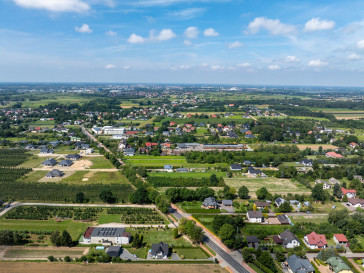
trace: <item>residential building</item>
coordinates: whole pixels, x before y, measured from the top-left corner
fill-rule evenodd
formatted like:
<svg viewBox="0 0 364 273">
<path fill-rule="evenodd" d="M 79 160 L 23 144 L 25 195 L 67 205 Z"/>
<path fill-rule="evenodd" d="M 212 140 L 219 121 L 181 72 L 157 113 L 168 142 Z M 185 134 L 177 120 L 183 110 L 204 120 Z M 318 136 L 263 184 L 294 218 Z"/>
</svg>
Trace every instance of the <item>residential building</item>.
<svg viewBox="0 0 364 273">
<path fill-rule="evenodd" d="M 71 160 L 63 160 L 57 164 L 60 166 L 65 167 L 70 167 L 73 163 L 73 161 Z"/>
<path fill-rule="evenodd" d="M 309 166 L 312 167 L 313 165 L 313 161 L 308 159 L 305 159 L 301 161 L 300 164 L 305 166 Z"/>
<path fill-rule="evenodd" d="M 261 170 L 257 169 L 256 169 L 253 167 L 249 167 L 248 169 L 248 173 L 249 175 L 254 177 L 259 176 L 265 176 L 265 175 Z"/>
<path fill-rule="evenodd" d="M 157 244 L 152 244 L 150 252 L 151 257 L 154 259 L 167 259 L 169 255 L 169 245 L 162 242 L 161 242 Z"/>
<path fill-rule="evenodd" d="M 247 220 L 251 223 L 262 223 L 264 220 L 263 216 L 261 211 L 248 211 L 247 214 Z"/>
<path fill-rule="evenodd" d="M 287 259 L 288 269 L 288 271 L 291 273 L 314 273 L 315 271 L 314 267 L 312 265 L 309 261 L 310 260 L 300 258 L 294 254 Z"/>
<path fill-rule="evenodd" d="M 325 155 L 326 157 L 331 158 L 343 158 L 343 156 L 335 152 L 327 152 Z"/>
<path fill-rule="evenodd" d="M 77 160 L 81 158 L 81 155 L 77 154 L 69 154 L 64 157 L 68 160 Z"/>
<path fill-rule="evenodd" d="M 286 201 L 284 199 L 279 197 L 279 199 L 278 197 L 275 201 L 276 206 L 279 207 Z"/>
<path fill-rule="evenodd" d="M 130 242 L 130 238 L 131 236 L 129 232 L 125 232 L 125 228 L 103 227 L 89 227 L 83 235 L 82 239 L 84 240 L 80 243 L 87 244 L 111 244 L 122 244 L 120 245 L 129 244 Z"/>
<path fill-rule="evenodd" d="M 313 230 L 313 232 L 305 236 L 304 237 L 304 241 L 309 248 L 312 249 L 317 249 L 326 248 L 327 246 L 327 242 L 326 238 L 324 234 L 316 234 Z"/>
<path fill-rule="evenodd" d="M 331 271 L 337 273 L 352 273 L 352 271 L 350 267 L 339 257 L 331 257 L 325 262 L 328 264 Z"/>
<path fill-rule="evenodd" d="M 240 164 L 231 164 L 230 166 L 230 170 L 233 171 L 241 171 L 242 169 L 242 165 Z"/>
<path fill-rule="evenodd" d="M 46 177 L 49 178 L 54 178 L 61 177 L 65 174 L 62 171 L 55 169 L 53 170 L 52 170 L 46 174 Z"/>
<path fill-rule="evenodd" d="M 49 167 L 54 166 L 58 163 L 57 162 L 54 158 L 50 158 L 48 159 L 43 162 L 42 161 L 42 165 L 47 166 Z"/>
<path fill-rule="evenodd" d="M 349 198 L 355 198 L 356 196 L 356 190 L 346 189 L 343 187 L 341 188 L 343 195 L 345 195 Z"/>
<path fill-rule="evenodd" d="M 278 235 L 279 239 L 281 239 L 282 243 L 282 245 L 286 248 L 291 249 L 295 247 L 300 246 L 300 242 L 296 235 L 292 233 L 292 232 L 287 229 L 287 230 Z"/>
<path fill-rule="evenodd" d="M 52 154 L 55 152 L 51 149 L 47 148 L 42 148 L 40 152 L 42 154 Z"/>
<path fill-rule="evenodd" d="M 128 148 L 124 150 L 124 155 L 127 156 L 134 156 L 135 154 L 135 149 L 133 148 Z"/>
<path fill-rule="evenodd" d="M 249 247 L 257 248 L 259 245 L 259 241 L 257 236 L 246 236 L 246 240 Z"/>
<path fill-rule="evenodd" d="M 333 184 L 331 185 L 339 184 L 340 186 L 340 181 L 336 179 L 333 177 L 329 179 L 329 183 Z"/>
<path fill-rule="evenodd" d="M 282 225 L 287 225 L 291 224 L 291 222 L 289 218 L 288 219 L 287 215 L 283 214 L 279 214 L 278 213 L 277 218 Z"/>
<path fill-rule="evenodd" d="M 164 165 L 164 171 L 169 172 L 173 172 L 173 166 L 171 165 Z"/>
<path fill-rule="evenodd" d="M 111 246 L 106 249 L 106 254 L 112 257 L 120 257 L 121 253 L 121 249 L 122 250 L 120 246 L 114 245 L 116 246 Z"/>
<path fill-rule="evenodd" d="M 188 169 L 186 168 L 178 168 L 177 167 L 176 172 L 185 173 L 189 172 L 188 171 Z"/>
<path fill-rule="evenodd" d="M 218 209 L 219 207 L 219 205 L 215 198 L 216 197 L 210 197 L 206 198 L 202 204 L 202 206 L 208 209 Z"/>
<path fill-rule="evenodd" d="M 345 245 L 348 243 L 348 240 L 344 234 L 334 234 L 333 237 L 333 239 L 336 244 L 340 244 Z"/>
<path fill-rule="evenodd" d="M 332 187 L 329 183 L 325 182 L 324 184 L 323 182 L 323 189 L 325 190 L 326 189 L 330 189 Z"/>
<path fill-rule="evenodd" d="M 348 203 L 352 206 L 356 208 L 361 207 L 359 208 L 364 208 L 364 199 L 354 198 L 349 198 L 348 201 Z"/>
<path fill-rule="evenodd" d="M 270 208 L 271 202 L 269 201 L 270 202 L 266 201 L 265 202 L 261 201 L 255 201 L 254 203 L 258 209 L 264 209 L 266 207 Z"/>
</svg>

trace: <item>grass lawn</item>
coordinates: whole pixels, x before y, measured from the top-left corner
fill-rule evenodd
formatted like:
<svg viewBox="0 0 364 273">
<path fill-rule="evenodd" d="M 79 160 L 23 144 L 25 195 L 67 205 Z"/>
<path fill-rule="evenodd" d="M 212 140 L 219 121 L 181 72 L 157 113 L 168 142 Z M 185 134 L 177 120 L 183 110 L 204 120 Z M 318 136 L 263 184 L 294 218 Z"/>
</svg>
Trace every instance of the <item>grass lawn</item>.
<svg viewBox="0 0 364 273">
<path fill-rule="evenodd" d="M 336 207 L 335 211 L 336 210 L 345 210 L 349 211 L 345 206 L 340 203 L 333 203 L 329 202 L 331 203 L 320 204 L 322 203 L 312 203 L 312 207 L 313 206 L 315 210 L 314 213 L 330 213 L 332 210 L 332 206 L 335 205 Z"/>
<path fill-rule="evenodd" d="M 176 248 L 177 253 L 180 258 L 182 254 L 183 255 L 185 259 L 206 259 L 210 257 L 204 253 L 201 248 L 197 247 L 195 248 Z"/>
<path fill-rule="evenodd" d="M 153 228 L 146 231 L 139 231 L 139 233 L 143 235 L 144 239 L 144 242 L 148 245 L 155 244 L 161 242 L 162 242 L 166 243 L 170 245 L 174 245 L 176 247 L 183 247 L 183 246 L 187 247 L 191 247 L 191 244 L 186 240 L 182 237 L 180 237 L 176 239 L 173 238 L 173 229 L 170 229 L 163 231 L 158 230 Z M 133 230 L 131 232 L 133 236 L 133 234 L 137 233 L 137 231 Z"/>
<path fill-rule="evenodd" d="M 109 223 L 121 223 L 121 215 L 114 214 L 110 215 L 106 214 L 101 214 L 100 216 L 99 214 L 98 223 L 99 225 Z"/>
<path fill-rule="evenodd" d="M 64 258 L 65 256 L 69 256 L 72 258 L 78 257 L 82 256 L 82 255 L 85 250 L 85 248 L 76 248 L 60 249 L 54 250 L 56 249 L 51 249 L 43 248 L 45 249 L 30 248 L 32 247 L 26 248 L 21 248 L 15 247 L 7 250 L 4 256 L 6 258 L 25 258 L 23 259 L 30 258 L 46 258 L 51 255 L 55 257 L 59 257 Z"/>
<path fill-rule="evenodd" d="M 37 182 L 41 179 L 45 177 L 45 175 L 50 171 L 33 171 L 26 175 L 21 177 L 19 180 L 21 182 Z"/>
<path fill-rule="evenodd" d="M 18 230 L 37 231 L 50 230 L 52 231 L 57 230 L 61 231 L 66 230 L 71 234 L 73 240 L 78 240 L 81 234 L 85 231 L 88 226 L 92 225 L 92 223 L 87 223 L 70 220 L 66 220 L 61 222 L 57 222 L 53 219 L 47 220 L 13 220 L 5 219 L 5 217 L 0 217 L 0 229 L 3 230 L 7 229 L 10 230 Z"/>
<path fill-rule="evenodd" d="M 112 172 L 100 172 L 80 171 L 76 171 L 74 174 L 62 180 L 62 182 L 67 183 L 79 184 L 104 183 L 102 184 L 119 183 L 125 184 L 129 183 L 129 182 L 126 177 L 122 175 L 120 171 Z"/>
<path fill-rule="evenodd" d="M 215 215 L 206 215 L 200 214 L 198 215 L 196 214 L 191 215 L 200 222 L 206 227 L 210 230 L 212 231 L 212 223 L 214 219 Z"/>
<path fill-rule="evenodd" d="M 85 160 L 89 160 L 94 164 L 89 168 L 92 169 L 112 169 L 116 168 L 111 164 L 112 163 L 103 156 L 91 157 L 89 157 L 86 156 L 82 158 Z"/>
<path fill-rule="evenodd" d="M 310 222 L 312 222 L 318 224 L 323 223 L 327 223 L 328 216 L 313 216 L 308 214 L 307 216 L 290 216 L 291 219 L 293 223 Z"/>
<path fill-rule="evenodd" d="M 226 173 L 224 172 L 193 172 L 183 173 L 171 172 L 173 173 L 165 172 L 152 172 L 147 174 L 149 175 L 147 176 L 156 177 L 161 177 L 180 178 L 208 178 L 213 174 L 214 174 L 218 177 L 226 177 Z"/>
<path fill-rule="evenodd" d="M 138 255 L 137 256 L 138 258 L 142 258 L 143 259 L 147 258 L 148 249 L 145 247 L 140 248 L 138 249 L 131 247 L 125 247 L 128 251 L 129 252 L 132 254 Z"/>
<path fill-rule="evenodd" d="M 18 166 L 18 167 L 27 168 L 34 168 L 39 166 L 39 165 L 43 166 L 40 164 L 48 158 L 46 157 L 40 157 L 36 155 L 32 155 L 32 156 L 28 158 L 25 162 Z M 49 159 L 50 158 L 55 157 L 50 155 Z"/>
<path fill-rule="evenodd" d="M 224 178 L 225 182 L 228 186 L 236 188 L 238 190 L 242 185 L 247 186 L 253 198 L 256 198 L 255 193 L 259 188 L 266 187 L 269 192 L 273 194 L 277 193 L 280 194 L 283 192 L 289 192 L 293 194 L 311 194 L 311 191 L 304 186 L 296 182 L 293 182 L 289 179 L 283 179 L 267 177 L 265 178 Z"/>
</svg>

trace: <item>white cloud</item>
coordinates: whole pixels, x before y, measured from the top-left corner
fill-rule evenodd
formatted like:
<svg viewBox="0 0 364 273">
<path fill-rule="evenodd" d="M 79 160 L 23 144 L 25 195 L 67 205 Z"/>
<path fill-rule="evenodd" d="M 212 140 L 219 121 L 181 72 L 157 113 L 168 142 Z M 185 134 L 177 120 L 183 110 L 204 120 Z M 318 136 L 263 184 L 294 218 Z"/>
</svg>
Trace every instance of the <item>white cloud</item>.
<svg viewBox="0 0 364 273">
<path fill-rule="evenodd" d="M 213 70 L 219 70 L 225 68 L 223 66 L 219 65 L 212 65 L 211 68 Z"/>
<path fill-rule="evenodd" d="M 130 43 L 135 44 L 140 44 L 148 42 L 161 41 L 166 41 L 176 37 L 176 34 L 170 29 L 164 29 L 157 34 L 156 34 L 154 30 L 151 30 L 148 38 L 145 38 L 141 36 L 134 33 L 130 35 L 127 41 Z"/>
<path fill-rule="evenodd" d="M 152 31 L 150 31 L 150 40 L 153 41 L 166 41 L 176 37 L 176 34 L 170 29 L 164 29 L 160 31 L 158 35 L 155 35 L 155 33 L 152 29 Z"/>
<path fill-rule="evenodd" d="M 198 36 L 199 32 L 197 27 L 191 26 L 192 27 L 188 27 L 184 32 L 184 36 L 189 39 L 196 39 Z"/>
<path fill-rule="evenodd" d="M 274 20 L 263 17 L 258 17 L 253 20 L 253 21 L 249 23 L 248 28 L 244 33 L 249 34 L 254 34 L 258 33 L 261 29 L 263 29 L 267 30 L 270 34 L 275 35 L 288 35 L 293 33 L 296 31 L 296 27 L 294 25 L 290 25 L 282 23 L 278 19 Z"/>
<path fill-rule="evenodd" d="M 217 33 L 213 28 L 207 28 L 209 29 L 205 29 L 204 34 L 206 37 L 214 37 L 219 35 L 218 31 Z"/>
<path fill-rule="evenodd" d="M 298 58 L 295 56 L 288 56 L 285 58 L 285 62 L 299 62 L 300 61 L 299 58 Z"/>
<path fill-rule="evenodd" d="M 335 27 L 335 22 L 333 21 L 328 20 L 324 20 L 318 17 L 317 18 L 313 18 L 310 20 L 306 22 L 305 26 L 304 31 L 309 32 L 321 30 L 326 30 L 331 29 Z"/>
<path fill-rule="evenodd" d="M 349 60 L 359 60 L 363 58 L 359 55 L 355 53 L 353 53 L 347 56 L 348 61 Z"/>
<path fill-rule="evenodd" d="M 184 40 L 184 44 L 187 46 L 191 46 L 192 44 L 192 42 L 188 40 Z"/>
<path fill-rule="evenodd" d="M 188 8 L 190 9 L 180 10 L 182 11 L 171 12 L 169 15 L 174 18 L 172 19 L 185 20 L 189 20 L 196 17 L 201 16 L 205 11 L 205 9 L 203 8 Z"/>
<path fill-rule="evenodd" d="M 106 66 L 105 64 L 105 69 L 112 69 L 116 68 L 116 66 L 112 64 L 107 64 Z"/>
<path fill-rule="evenodd" d="M 131 67 L 127 65 L 126 65 L 122 67 L 124 68 L 122 69 L 127 70 L 131 68 Z"/>
<path fill-rule="evenodd" d="M 86 3 L 81 0 L 13 0 L 17 5 L 25 8 L 44 9 L 53 12 L 77 12 L 81 13 L 89 10 L 90 8 L 89 4 Z"/>
<path fill-rule="evenodd" d="M 362 41 L 358 41 L 356 45 L 357 45 L 357 48 L 362 49 L 364 49 L 364 40 L 360 40 Z"/>
<path fill-rule="evenodd" d="M 82 33 L 92 33 L 93 30 L 88 26 L 90 25 L 84 24 L 80 27 L 75 27 L 75 31 Z"/>
<path fill-rule="evenodd" d="M 241 42 L 237 41 L 234 42 L 229 44 L 228 47 L 228 48 L 232 49 L 242 47 L 243 45 Z"/>
<path fill-rule="evenodd" d="M 134 34 L 131 34 L 127 41 L 130 43 L 135 44 L 140 44 L 145 42 L 146 40 L 146 39 L 140 36 L 133 33 Z"/>
<path fill-rule="evenodd" d="M 276 70 L 280 69 L 280 66 L 276 65 L 272 65 L 268 66 L 268 69 L 272 70 Z"/>
<path fill-rule="evenodd" d="M 242 63 L 235 65 L 238 67 L 247 68 L 251 67 L 251 64 L 246 62 L 247 63 Z"/>
<path fill-rule="evenodd" d="M 328 63 L 326 62 L 321 61 L 320 59 L 315 59 L 317 60 L 311 60 L 308 64 L 308 66 L 315 67 L 320 67 L 328 65 Z"/>
<path fill-rule="evenodd" d="M 117 36 L 117 33 L 111 30 L 110 30 L 105 33 L 105 34 L 109 36 Z"/>
</svg>

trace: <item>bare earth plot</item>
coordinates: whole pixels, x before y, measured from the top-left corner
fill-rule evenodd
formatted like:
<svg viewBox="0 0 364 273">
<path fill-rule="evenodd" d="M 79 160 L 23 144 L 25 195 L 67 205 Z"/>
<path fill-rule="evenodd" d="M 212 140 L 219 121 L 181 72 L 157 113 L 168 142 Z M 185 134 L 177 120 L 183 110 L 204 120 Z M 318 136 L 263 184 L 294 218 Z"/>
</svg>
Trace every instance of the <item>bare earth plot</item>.
<svg viewBox="0 0 364 273">
<path fill-rule="evenodd" d="M 238 190 L 242 185 L 248 187 L 251 196 L 254 198 L 256 197 L 255 192 L 262 187 L 266 187 L 269 192 L 273 194 L 277 193 L 278 194 L 292 193 L 293 194 L 310 194 L 310 191 L 305 187 L 299 183 L 295 183 L 288 179 L 284 179 L 274 178 L 266 177 L 268 178 L 225 178 L 225 182 L 228 186 L 236 188 Z"/>
<path fill-rule="evenodd" d="M 62 272 L 77 272 L 81 273 L 88 272 L 98 272 L 102 273 L 109 272 L 118 272 L 137 273 L 141 272 L 156 273 L 192 273 L 190 272 L 209 273 L 213 272 L 217 273 L 222 272 L 226 273 L 227 271 L 223 269 L 218 265 L 211 264 L 195 265 L 180 264 L 176 265 L 166 264 L 88 264 L 90 265 L 82 264 L 52 263 L 44 262 L 46 263 L 31 263 L 19 262 L 15 263 L 7 262 L 5 263 L 1 263 L 0 272 L 6 272 L 19 273 L 28 272 L 32 273 L 39 272 L 51 272 L 55 273 Z"/>
<path fill-rule="evenodd" d="M 51 255 L 55 257 L 60 257 L 64 258 L 67 255 L 74 258 L 82 256 L 89 248 L 79 248 L 57 247 L 30 247 L 14 246 L 12 247 L 8 247 L 4 254 L 3 253 L 3 258 L 8 259 L 47 259 L 47 257 Z"/>
</svg>

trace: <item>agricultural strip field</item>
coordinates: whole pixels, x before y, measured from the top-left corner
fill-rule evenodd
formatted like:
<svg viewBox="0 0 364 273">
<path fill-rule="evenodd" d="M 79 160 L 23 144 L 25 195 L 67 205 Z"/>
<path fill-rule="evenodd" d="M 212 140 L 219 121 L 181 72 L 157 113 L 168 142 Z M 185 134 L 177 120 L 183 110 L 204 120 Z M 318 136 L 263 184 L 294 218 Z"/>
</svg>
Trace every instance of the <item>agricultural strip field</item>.
<svg viewBox="0 0 364 273">
<path fill-rule="evenodd" d="M 126 177 L 122 175 L 120 171 L 112 172 L 102 172 L 96 171 L 98 172 L 86 171 L 77 171 L 72 175 L 68 177 L 67 177 L 61 181 L 62 183 L 81 184 L 94 184 L 98 183 L 105 184 L 115 183 L 124 184 L 128 184 L 129 182 Z"/>
<path fill-rule="evenodd" d="M 3 262 L 1 265 L 1 269 L 5 272 L 19 273 L 28 272 L 65 272 L 80 273 L 89 272 L 93 273 L 108 272 L 117 272 L 138 273 L 142 272 L 155 273 L 168 273 L 172 272 L 185 273 L 197 272 L 202 273 L 227 273 L 228 271 L 215 264 L 205 264 L 201 265 L 197 264 L 136 264 L 132 263 L 124 264 L 84 264 L 62 263 L 45 263 L 7 262 Z"/>
<path fill-rule="evenodd" d="M 311 148 L 313 150 L 319 150 L 320 145 L 324 150 L 327 149 L 336 149 L 339 147 L 329 144 L 298 144 L 296 145 L 299 149 L 300 150 L 305 150 L 307 148 Z"/>
<path fill-rule="evenodd" d="M 180 178 L 208 178 L 213 174 L 215 174 L 218 178 L 221 177 L 226 177 L 226 173 L 224 172 L 190 172 L 186 173 L 170 172 L 152 172 L 147 174 L 149 175 L 147 176 L 154 177 L 161 177 Z"/>
<path fill-rule="evenodd" d="M 44 259 L 51 255 L 57 258 L 64 258 L 65 256 L 69 256 L 72 258 L 76 258 L 82 256 L 87 249 L 88 248 L 68 248 L 60 247 L 56 248 L 52 247 L 24 247 L 14 246 L 7 249 L 4 255 L 4 258 L 30 259 L 42 258 Z"/>
<path fill-rule="evenodd" d="M 293 194 L 311 194 L 311 191 L 304 186 L 298 183 L 293 182 L 289 179 L 285 179 L 273 178 L 268 177 L 266 178 L 224 178 L 225 182 L 228 186 L 236 188 L 237 190 L 242 186 L 246 186 L 249 190 L 252 197 L 256 198 L 255 192 L 262 187 L 266 187 L 269 192 L 273 194 L 278 193 L 276 194 L 280 194 L 283 192 L 289 192 Z"/>
</svg>

